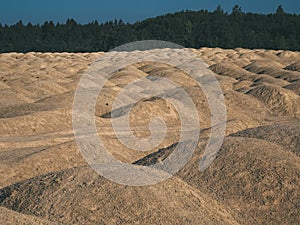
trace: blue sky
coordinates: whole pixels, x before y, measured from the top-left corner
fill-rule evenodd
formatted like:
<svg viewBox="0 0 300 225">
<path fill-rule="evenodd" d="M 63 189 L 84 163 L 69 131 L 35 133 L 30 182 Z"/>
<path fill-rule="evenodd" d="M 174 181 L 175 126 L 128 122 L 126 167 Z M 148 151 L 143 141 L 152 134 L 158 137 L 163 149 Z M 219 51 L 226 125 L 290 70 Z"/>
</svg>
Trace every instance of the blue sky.
<svg viewBox="0 0 300 225">
<path fill-rule="evenodd" d="M 122 19 L 126 22 L 133 22 L 147 18 L 156 16 L 171 12 L 179 11 L 183 9 L 198 10 L 203 9 L 214 10 L 219 3 L 225 11 L 231 12 L 231 8 L 236 4 L 242 6 L 243 10 L 247 12 L 270 13 L 275 11 L 278 5 L 282 4 L 286 12 L 295 13 L 300 14 L 300 0 L 146 0 L 78 0 L 51 0 L 47 1 L 37 0 L 2 0 L 0 4 L 0 24 L 14 24 L 20 19 L 25 23 L 29 22 L 36 23 L 43 23 L 45 20 L 57 22 L 65 22 L 67 18 L 73 18 L 80 23 L 87 23 L 96 20 L 102 22 L 116 18 Z"/>
</svg>

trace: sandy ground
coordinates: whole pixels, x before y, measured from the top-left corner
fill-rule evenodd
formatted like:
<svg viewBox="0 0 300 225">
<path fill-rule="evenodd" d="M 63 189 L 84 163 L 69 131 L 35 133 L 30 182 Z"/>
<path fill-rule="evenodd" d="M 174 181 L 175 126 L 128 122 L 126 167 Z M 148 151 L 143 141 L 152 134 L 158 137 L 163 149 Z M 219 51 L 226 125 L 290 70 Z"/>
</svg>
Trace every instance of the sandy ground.
<svg viewBox="0 0 300 225">
<path fill-rule="evenodd" d="M 161 98 L 144 99 L 136 103 L 131 111 L 129 120 L 134 134 L 141 139 L 149 136 L 150 132 L 147 128 L 150 119 L 160 115 L 168 127 L 166 137 L 161 144 L 150 151 L 138 152 L 124 146 L 118 139 L 111 126 L 111 115 L 113 100 L 127 84 L 139 78 L 160 77 L 174 81 L 186 91 L 192 99 L 199 114 L 201 132 L 197 150 L 189 163 L 174 177 L 162 183 L 147 187 L 130 187 L 114 183 L 103 178 L 88 167 L 75 142 L 72 126 L 72 110 L 74 94 L 78 83 L 85 72 L 94 61 L 103 57 L 104 53 L 29 53 L 25 54 L 9 53 L 0 55 L 0 168 L 1 173 L 0 186 L 0 224 L 181 224 L 298 224 L 300 220 L 300 161 L 299 157 L 300 141 L 300 53 L 288 51 L 234 49 L 230 50 L 203 48 L 198 50 L 188 49 L 205 62 L 219 82 L 224 94 L 227 111 L 227 125 L 225 141 L 217 158 L 205 172 L 198 172 L 198 164 L 210 134 L 210 109 L 205 95 L 187 74 L 175 67 L 162 63 L 145 61 L 128 66 L 116 72 L 105 84 L 98 98 L 96 106 L 96 122 L 99 136 L 112 155 L 122 162 L 148 165 L 166 158 L 173 150 L 172 146 L 180 140 L 180 121 L 175 106 Z M 159 50 L 155 55 L 167 54 L 167 50 Z M 183 57 L 175 52 L 170 58 Z"/>
</svg>

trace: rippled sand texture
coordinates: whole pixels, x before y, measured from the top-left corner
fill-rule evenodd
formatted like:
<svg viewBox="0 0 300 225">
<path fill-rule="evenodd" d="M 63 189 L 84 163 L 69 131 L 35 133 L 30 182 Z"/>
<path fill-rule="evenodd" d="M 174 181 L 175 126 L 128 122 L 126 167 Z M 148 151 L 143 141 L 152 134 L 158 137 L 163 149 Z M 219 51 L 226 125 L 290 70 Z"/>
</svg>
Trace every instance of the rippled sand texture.
<svg viewBox="0 0 300 225">
<path fill-rule="evenodd" d="M 72 109 L 74 93 L 80 79 L 92 62 L 105 53 L 30 53 L 24 54 L 12 53 L 0 54 L 0 224 L 231 224 L 299 224 L 300 218 L 300 122 L 300 53 L 288 51 L 256 50 L 239 49 L 229 50 L 203 48 L 198 50 L 190 49 L 206 63 L 219 82 L 224 94 L 227 108 L 227 123 L 226 138 L 217 158 L 209 168 L 202 173 L 197 169 L 210 133 L 210 111 L 206 97 L 193 79 L 179 69 L 166 64 L 147 61 L 128 66 L 118 71 L 107 81 L 98 98 L 95 117 L 99 135 L 113 156 L 122 162 L 138 164 L 146 166 L 163 160 L 170 154 L 179 140 L 180 130 L 180 122 L 175 107 L 166 100 L 158 98 L 142 99 L 134 105 L 130 114 L 130 124 L 136 136 L 142 138 L 149 136 L 148 124 L 151 118 L 161 116 L 168 128 L 165 140 L 160 145 L 148 152 L 138 152 L 127 148 L 120 143 L 113 131 L 110 118 L 113 100 L 127 84 L 137 79 L 154 76 L 170 79 L 180 85 L 191 96 L 199 113 L 201 132 L 198 147 L 192 159 L 176 176 L 156 185 L 144 187 L 128 187 L 114 183 L 98 175 L 87 165 L 75 143 L 72 127 Z M 175 51 L 173 57 L 183 57 Z M 155 54 L 164 54 L 164 49 Z"/>
</svg>

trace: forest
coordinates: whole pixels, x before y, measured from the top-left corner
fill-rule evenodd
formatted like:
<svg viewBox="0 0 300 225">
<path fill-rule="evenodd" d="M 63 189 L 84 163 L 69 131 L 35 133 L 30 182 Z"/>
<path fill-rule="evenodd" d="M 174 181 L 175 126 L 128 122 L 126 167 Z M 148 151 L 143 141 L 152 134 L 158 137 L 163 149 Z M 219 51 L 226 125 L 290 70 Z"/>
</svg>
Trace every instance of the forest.
<svg viewBox="0 0 300 225">
<path fill-rule="evenodd" d="M 121 20 L 114 20 L 101 23 L 94 21 L 87 24 L 79 24 L 73 19 L 69 19 L 64 23 L 54 23 L 51 21 L 47 21 L 42 24 L 25 24 L 21 21 L 11 25 L 4 25 L 0 24 L 0 52 L 29 52 L 33 51 L 40 52 L 84 52 L 107 51 L 119 45 L 139 40 L 161 40 L 173 42 L 189 48 L 211 47 L 232 48 L 239 47 L 253 49 L 261 48 L 268 49 L 279 49 L 300 51 L 300 15 L 286 13 L 281 5 L 277 9 L 274 13 L 267 14 L 245 13 L 240 6 L 235 5 L 230 13 L 226 12 L 219 6 L 213 11 L 202 10 L 198 11 L 191 11 L 187 10 L 156 17 L 133 23 L 125 23 Z"/>
</svg>

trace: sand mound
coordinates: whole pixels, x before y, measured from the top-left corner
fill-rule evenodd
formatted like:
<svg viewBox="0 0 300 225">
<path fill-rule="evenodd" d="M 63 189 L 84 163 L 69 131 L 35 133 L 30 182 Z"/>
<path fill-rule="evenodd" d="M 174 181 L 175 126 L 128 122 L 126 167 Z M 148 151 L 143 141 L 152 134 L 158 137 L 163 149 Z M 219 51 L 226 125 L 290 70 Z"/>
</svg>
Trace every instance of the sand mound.
<svg viewBox="0 0 300 225">
<path fill-rule="evenodd" d="M 267 84 L 276 85 L 281 87 L 286 86 L 290 84 L 288 81 L 275 78 L 274 77 L 262 74 L 258 76 L 258 78 L 254 80 L 255 85 L 262 84 Z"/>
<path fill-rule="evenodd" d="M 195 157 L 194 162 L 179 174 L 185 181 L 206 193 L 209 193 L 213 198 L 226 205 L 229 205 L 233 211 L 239 215 L 237 221 L 243 224 L 298 224 L 300 217 L 299 206 L 300 162 L 300 158 L 294 154 L 287 151 L 283 148 L 279 146 L 263 140 L 247 138 L 227 138 L 218 157 L 209 169 L 203 172 L 196 172 L 199 165 L 199 156 Z"/>
<path fill-rule="evenodd" d="M 281 115 L 294 118 L 295 117 L 299 118 L 300 108 L 300 99 L 298 95 L 297 95 L 293 92 L 277 86 L 266 85 L 263 85 L 256 87 L 248 92 L 247 94 L 251 95 L 255 97 L 265 104 L 270 110 L 273 113 Z"/>
<path fill-rule="evenodd" d="M 249 128 L 259 126 L 264 124 L 268 120 L 273 118 L 270 112 L 261 101 L 253 97 L 239 92 L 233 91 L 227 91 L 225 96 L 226 104 L 231 106 L 227 108 L 228 113 L 227 116 L 227 134 L 233 133 Z"/>
<path fill-rule="evenodd" d="M 184 180 L 201 191 L 210 195 L 217 201 L 230 206 L 234 215 L 237 215 L 236 220 L 241 224 L 263 224 L 267 223 L 276 224 L 282 224 L 282 216 L 290 215 L 284 219 L 286 224 L 297 224 L 300 218 L 299 210 L 295 205 L 299 204 L 299 191 L 298 186 L 300 182 L 300 158 L 293 153 L 286 150 L 284 146 L 288 141 L 288 134 L 282 138 L 276 137 L 276 130 L 280 134 L 287 130 L 287 127 L 279 126 L 275 131 L 265 138 L 259 135 L 273 128 L 251 129 L 234 135 L 259 136 L 260 139 L 249 138 L 231 137 L 227 138 L 217 158 L 213 163 L 211 167 L 203 172 L 198 171 L 199 162 L 201 153 L 196 154 L 190 164 L 185 167 L 178 175 Z M 143 165 L 151 165 L 155 160 L 166 157 L 160 152 L 157 156 L 154 154 L 138 162 Z M 292 133 L 296 129 L 299 133 L 299 127 L 295 127 L 290 131 L 296 139 L 299 135 Z M 299 150 L 299 142 L 293 144 L 294 148 Z M 252 135 L 248 135 L 250 130 Z M 265 141 L 267 139 L 273 142 Z M 274 144 L 275 142 L 281 145 Z M 204 148 L 205 144 L 201 146 Z"/>
<path fill-rule="evenodd" d="M 277 53 L 278 57 L 280 57 L 281 59 L 288 60 L 286 59 L 290 60 L 293 60 L 298 59 L 299 61 L 299 52 L 295 52 L 289 51 L 285 50 L 287 51 L 280 51 Z"/>
<path fill-rule="evenodd" d="M 245 80 L 252 81 L 257 76 L 254 74 L 252 74 L 231 63 L 226 63 L 228 62 L 224 63 L 215 64 L 209 67 L 211 70 L 217 74 L 231 77 L 237 80 Z"/>
<path fill-rule="evenodd" d="M 293 121 L 292 123 L 284 124 L 277 124 L 269 126 L 263 126 L 255 128 L 248 129 L 231 135 L 231 136 L 238 137 L 243 137 L 260 139 L 268 141 L 276 144 L 282 146 L 285 150 L 289 150 L 295 153 L 296 155 L 300 156 L 300 121 Z"/>
<path fill-rule="evenodd" d="M 278 70 L 283 68 L 283 65 L 275 61 L 263 60 L 257 60 L 244 67 L 244 69 L 253 73 L 260 74 L 268 74 L 270 75 L 274 73 L 274 71 Z"/>
<path fill-rule="evenodd" d="M 283 69 L 284 66 L 278 62 L 274 61 L 271 61 L 261 60 L 259 61 L 255 61 L 244 67 L 244 69 L 253 73 L 259 74 L 263 74 L 271 76 L 275 78 L 276 78 L 288 81 L 288 82 L 292 82 L 296 81 L 300 79 L 300 73 L 296 71 L 290 71 Z"/>
<path fill-rule="evenodd" d="M 274 75 L 275 77 L 281 79 L 285 80 L 289 82 L 295 82 L 300 80 L 300 73 L 297 71 L 289 71 L 281 70 L 274 73 Z"/>
<path fill-rule="evenodd" d="M 115 184 L 106 180 L 87 168 L 78 168 L 47 175 L 29 180 L 1 190 L 0 193 L 1 204 L 16 211 L 27 214 L 32 214 L 41 217 L 45 217 L 52 221 L 56 221 L 62 224 L 121 224 L 180 224 L 184 223 L 189 224 L 237 224 L 226 209 L 206 195 L 191 187 L 184 182 L 177 178 L 173 178 L 161 185 L 157 185 L 148 187 L 129 187 Z"/>
<path fill-rule="evenodd" d="M 297 71 L 300 72 L 300 62 L 296 62 L 292 64 L 291 64 L 284 68 L 284 69 L 293 71 Z"/>
<path fill-rule="evenodd" d="M 278 57 L 278 51 L 273 50 L 269 50 L 259 49 L 258 50 L 254 50 L 254 51 L 257 55 L 261 56 L 261 60 L 266 59 L 270 60 L 271 61 L 277 61 L 279 62 L 283 60 L 280 60 L 280 57 Z"/>
<path fill-rule="evenodd" d="M 285 88 L 294 92 L 299 95 L 300 95 L 300 81 L 296 82 L 295 82 L 291 84 L 284 87 Z"/>
</svg>

